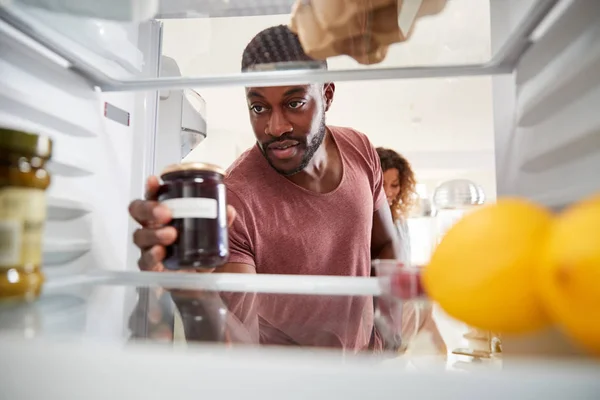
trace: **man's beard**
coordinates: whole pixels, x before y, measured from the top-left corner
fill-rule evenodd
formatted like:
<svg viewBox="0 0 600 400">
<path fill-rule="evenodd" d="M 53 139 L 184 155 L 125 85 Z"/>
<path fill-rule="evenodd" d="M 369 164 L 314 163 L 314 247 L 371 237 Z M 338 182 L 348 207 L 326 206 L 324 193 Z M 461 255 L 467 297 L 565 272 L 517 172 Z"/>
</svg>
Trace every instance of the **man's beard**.
<svg viewBox="0 0 600 400">
<path fill-rule="evenodd" d="M 300 172 L 306 168 L 317 151 L 323 142 L 326 134 L 325 114 L 323 113 L 317 132 L 311 139 L 310 143 L 306 143 L 305 139 L 300 139 L 296 138 L 291 135 L 285 134 L 280 137 L 265 144 L 259 147 L 269 164 L 276 172 L 284 176 L 291 176 Z M 294 140 L 300 142 L 299 146 L 305 147 L 305 152 L 299 165 L 295 168 L 291 170 L 283 170 L 275 166 L 267 153 L 267 147 L 273 143 L 285 141 L 286 140 Z"/>
</svg>

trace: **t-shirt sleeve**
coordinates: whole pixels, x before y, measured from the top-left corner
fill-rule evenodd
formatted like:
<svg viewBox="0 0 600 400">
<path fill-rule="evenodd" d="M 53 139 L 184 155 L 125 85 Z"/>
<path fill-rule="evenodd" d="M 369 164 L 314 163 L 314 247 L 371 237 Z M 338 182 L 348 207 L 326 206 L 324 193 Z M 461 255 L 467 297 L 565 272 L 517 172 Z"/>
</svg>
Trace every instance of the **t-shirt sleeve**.
<svg viewBox="0 0 600 400">
<path fill-rule="evenodd" d="M 372 176 L 371 177 L 373 198 L 374 212 L 384 205 L 387 205 L 387 201 L 383 187 L 383 174 L 379 157 L 375 148 L 367 137 L 363 135 L 367 150 L 367 157 L 369 161 Z"/>
<path fill-rule="evenodd" d="M 230 190 L 227 190 L 227 198 L 228 204 L 234 207 L 236 211 L 236 217 L 232 225 L 229 229 L 229 254 L 228 263 L 238 263 L 250 265 L 256 268 L 254 253 L 254 245 L 249 233 L 250 231 L 248 224 L 250 221 L 250 217 L 245 209 L 244 205 L 236 194 Z"/>
</svg>

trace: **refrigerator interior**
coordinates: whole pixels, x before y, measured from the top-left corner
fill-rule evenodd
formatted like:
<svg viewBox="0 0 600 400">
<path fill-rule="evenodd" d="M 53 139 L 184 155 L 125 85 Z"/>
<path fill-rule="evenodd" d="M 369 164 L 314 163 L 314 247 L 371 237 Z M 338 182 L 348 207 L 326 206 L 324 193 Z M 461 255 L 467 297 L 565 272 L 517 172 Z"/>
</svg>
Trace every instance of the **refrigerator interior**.
<svg viewBox="0 0 600 400">
<path fill-rule="evenodd" d="M 173 120 L 161 120 L 160 111 L 166 101 L 203 103 L 202 88 L 289 84 L 326 79 L 342 81 L 392 79 L 415 79 L 418 83 L 437 77 L 492 76 L 492 84 L 497 195 L 521 195 L 558 209 L 600 189 L 600 113 L 595 111 L 600 100 L 600 2 L 581 0 L 490 0 L 491 50 L 489 60 L 470 56 L 461 65 L 447 65 L 444 59 L 431 59 L 429 64 L 381 65 L 365 68 L 333 60 L 331 71 L 285 71 L 237 73 L 237 59 L 231 61 L 232 71 L 209 71 L 202 77 L 164 71 L 161 50 L 162 32 L 161 21 L 107 21 L 79 14 L 73 15 L 54 12 L 51 3 L 30 0 L 4 2 L 0 8 L 0 125 L 49 134 L 57 145 L 50 168 L 53 181 L 48 193 L 49 210 L 44 249 L 44 271 L 51 286 L 98 278 L 110 272 L 136 272 L 138 252 L 130 241 L 135 225 L 126 211 L 130 201 L 143 195 L 145 178 L 171 162 L 179 162 L 189 150 L 180 140 L 185 127 L 210 137 L 210 102 L 204 115 L 175 110 Z M 259 7 L 251 1 L 181 1 L 158 1 L 158 18 L 215 18 L 245 15 L 285 14 L 292 1 L 272 0 Z M 117 337 L 136 299 L 94 292 L 92 299 L 85 286 L 74 286 L 73 291 L 99 313 L 114 313 L 115 327 L 105 327 Z M 439 17 L 461 19 L 459 13 Z M 239 58 L 238 50 L 228 50 Z M 169 127 L 161 129 L 161 121 Z M 138 3 L 132 0 L 121 5 Z"/>
<path fill-rule="evenodd" d="M 293 81 L 320 80 L 323 75 L 334 81 L 414 78 L 416 84 L 427 84 L 428 77 L 492 75 L 495 163 L 498 196 L 521 194 L 557 209 L 597 190 L 600 184 L 593 176 L 600 162 L 598 143 L 598 114 L 592 111 L 599 92 L 598 4 L 583 1 L 489 1 L 491 49 L 489 56 L 466 53 L 463 65 L 444 65 L 445 57 L 401 60 L 392 53 L 388 64 L 363 67 L 343 57 L 331 59 L 331 71 L 280 71 L 246 74 L 237 73 L 240 49 L 220 49 L 215 35 L 227 33 L 223 31 L 210 32 L 210 19 L 197 16 L 241 15 L 252 2 L 211 2 L 212 12 L 193 11 L 199 2 L 160 2 L 160 16 L 181 17 L 181 12 L 196 25 L 209 24 L 204 38 L 194 39 L 195 47 L 209 46 L 209 52 L 225 52 L 230 62 L 220 75 L 193 76 L 169 67 L 170 60 L 161 54 L 162 32 L 161 21 L 137 22 L 110 21 L 59 13 L 32 6 L 32 2 L 13 1 L 1 9 L 2 23 L 2 97 L 1 122 L 6 125 L 50 134 L 57 143 L 51 167 L 53 181 L 49 193 L 50 210 L 45 253 L 46 271 L 49 277 L 67 276 L 95 269 L 116 270 L 135 269 L 136 253 L 129 239 L 133 226 L 127 215 L 127 204 L 142 193 L 144 177 L 161 170 L 167 164 L 178 161 L 207 135 L 206 109 L 211 109 L 202 98 L 202 87 L 232 86 L 239 91 L 244 84 L 259 83 L 268 85 Z M 458 3 L 463 9 L 423 19 L 420 24 L 444 23 L 451 28 L 465 22 L 467 0 Z M 396 46 L 402 56 L 423 53 L 419 36 L 415 34 L 415 46 L 405 42 Z M 274 12 L 281 9 L 255 6 L 255 14 Z M 172 136 L 178 132 L 194 135 L 184 143 Z M 272 1 L 285 9 L 286 1 Z M 272 16 L 278 21 L 287 18 L 281 14 Z"/>
</svg>

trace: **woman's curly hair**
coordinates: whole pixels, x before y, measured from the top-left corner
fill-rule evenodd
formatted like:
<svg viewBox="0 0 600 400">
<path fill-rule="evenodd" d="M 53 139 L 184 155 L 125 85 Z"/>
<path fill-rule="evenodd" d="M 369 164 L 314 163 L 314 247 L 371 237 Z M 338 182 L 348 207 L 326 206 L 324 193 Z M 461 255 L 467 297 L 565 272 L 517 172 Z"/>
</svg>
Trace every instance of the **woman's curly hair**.
<svg viewBox="0 0 600 400">
<path fill-rule="evenodd" d="M 406 218 L 414 202 L 414 195 L 416 192 L 416 182 L 414 174 L 410 164 L 405 158 L 393 150 L 380 147 L 376 149 L 380 159 L 382 171 L 394 168 L 398 170 L 400 183 L 400 190 L 398 195 L 391 205 L 392 214 L 395 221 L 401 218 Z"/>
</svg>

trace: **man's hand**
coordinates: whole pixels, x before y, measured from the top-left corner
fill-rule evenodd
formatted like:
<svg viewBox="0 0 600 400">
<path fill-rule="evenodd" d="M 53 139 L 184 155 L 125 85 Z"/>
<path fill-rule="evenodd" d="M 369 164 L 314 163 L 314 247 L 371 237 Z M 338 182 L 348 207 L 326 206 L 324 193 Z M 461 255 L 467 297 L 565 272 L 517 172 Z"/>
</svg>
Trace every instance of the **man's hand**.
<svg viewBox="0 0 600 400">
<path fill-rule="evenodd" d="M 138 262 L 139 268 L 144 271 L 165 271 L 162 261 L 166 256 L 166 251 L 165 247 L 174 243 L 177 237 L 177 232 L 174 228 L 166 225 L 171 221 L 172 217 L 170 210 L 165 206 L 161 205 L 156 199 L 158 190 L 160 185 L 157 177 L 152 176 L 147 180 L 145 200 L 136 200 L 131 203 L 129 207 L 130 214 L 142 227 L 134 232 L 133 239 L 136 246 L 140 248 L 141 252 L 141 256 Z M 227 206 L 227 216 L 228 226 L 231 226 L 235 218 L 235 211 L 232 206 Z"/>
</svg>

